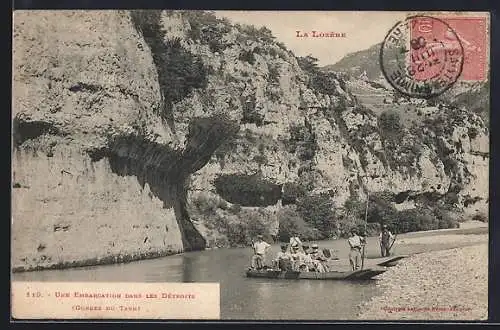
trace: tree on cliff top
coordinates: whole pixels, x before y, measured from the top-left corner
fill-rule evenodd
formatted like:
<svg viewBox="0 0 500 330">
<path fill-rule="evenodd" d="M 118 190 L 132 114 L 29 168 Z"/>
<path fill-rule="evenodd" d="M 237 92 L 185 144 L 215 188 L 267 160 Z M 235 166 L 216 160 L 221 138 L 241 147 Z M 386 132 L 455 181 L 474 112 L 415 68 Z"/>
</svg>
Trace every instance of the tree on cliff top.
<svg viewBox="0 0 500 330">
<path fill-rule="evenodd" d="M 330 72 L 326 71 L 320 69 L 318 65 L 318 59 L 310 55 L 304 57 L 297 57 L 297 61 L 299 66 L 304 72 L 308 74 L 309 78 L 308 87 L 309 88 L 319 93 L 327 95 L 337 95 L 336 83 L 337 85 L 337 76 L 334 72 Z"/>
</svg>

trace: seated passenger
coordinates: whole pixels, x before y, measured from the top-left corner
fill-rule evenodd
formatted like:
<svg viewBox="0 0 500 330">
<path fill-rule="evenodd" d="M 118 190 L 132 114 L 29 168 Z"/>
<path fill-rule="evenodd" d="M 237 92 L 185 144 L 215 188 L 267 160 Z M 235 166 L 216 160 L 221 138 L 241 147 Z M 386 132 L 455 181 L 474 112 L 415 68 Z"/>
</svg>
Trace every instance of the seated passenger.
<svg viewBox="0 0 500 330">
<path fill-rule="evenodd" d="M 324 272 L 328 271 L 328 267 L 326 263 L 327 259 L 324 255 L 319 249 L 318 245 L 313 243 L 312 248 L 312 252 L 310 253 L 310 257 L 311 257 L 314 270 L 318 272 Z"/>
<path fill-rule="evenodd" d="M 291 256 L 292 262 L 292 266 L 294 271 L 303 271 L 307 272 L 308 271 L 308 267 L 306 263 L 307 259 L 306 254 L 302 251 L 301 250 L 298 244 L 296 245 L 292 245 Z"/>
<path fill-rule="evenodd" d="M 277 268 L 283 271 L 286 271 L 291 270 L 292 266 L 291 260 L 291 256 L 287 251 L 287 246 L 288 245 L 285 244 L 281 245 L 281 250 L 276 256 L 276 257 L 274 261 L 275 268 Z"/>
</svg>

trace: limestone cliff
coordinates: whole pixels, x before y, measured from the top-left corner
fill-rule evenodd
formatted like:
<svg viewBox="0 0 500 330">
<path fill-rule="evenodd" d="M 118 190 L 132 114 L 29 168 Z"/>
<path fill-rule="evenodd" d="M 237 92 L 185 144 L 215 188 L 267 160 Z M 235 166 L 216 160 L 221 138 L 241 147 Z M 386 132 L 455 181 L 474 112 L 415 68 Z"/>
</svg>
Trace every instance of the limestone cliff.
<svg viewBox="0 0 500 330">
<path fill-rule="evenodd" d="M 189 221 L 185 205 L 185 183 L 190 174 L 201 168 L 230 129 L 222 126 L 219 120 L 193 118 L 186 129 L 185 143 L 181 145 L 159 113 L 164 104 L 152 55 L 142 36 L 136 29 L 128 12 L 107 11 L 91 12 L 61 12 L 16 12 L 14 18 L 13 144 L 12 243 L 12 265 L 17 270 L 104 263 L 166 255 L 205 247 L 205 241 Z"/>
</svg>

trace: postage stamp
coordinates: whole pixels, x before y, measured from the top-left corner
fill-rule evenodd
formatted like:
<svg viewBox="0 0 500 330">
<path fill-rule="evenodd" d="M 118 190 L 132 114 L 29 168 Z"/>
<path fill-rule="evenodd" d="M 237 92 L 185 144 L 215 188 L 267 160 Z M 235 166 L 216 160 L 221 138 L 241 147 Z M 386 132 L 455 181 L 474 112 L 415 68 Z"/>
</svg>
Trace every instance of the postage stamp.
<svg viewBox="0 0 500 330">
<path fill-rule="evenodd" d="M 442 20 L 447 23 L 449 27 L 453 30 L 459 39 L 462 46 L 464 60 L 461 74 L 458 80 L 465 81 L 486 81 L 488 72 L 488 38 L 487 17 L 461 16 L 437 16 Z"/>
<path fill-rule="evenodd" d="M 428 16 L 413 16 L 395 25 L 387 34 L 380 51 L 380 62 L 382 71 L 388 81 L 396 90 L 413 97 L 430 97 L 438 95 L 450 88 L 457 80 L 462 71 L 463 61 L 463 47 L 456 32 L 443 20 Z"/>
</svg>

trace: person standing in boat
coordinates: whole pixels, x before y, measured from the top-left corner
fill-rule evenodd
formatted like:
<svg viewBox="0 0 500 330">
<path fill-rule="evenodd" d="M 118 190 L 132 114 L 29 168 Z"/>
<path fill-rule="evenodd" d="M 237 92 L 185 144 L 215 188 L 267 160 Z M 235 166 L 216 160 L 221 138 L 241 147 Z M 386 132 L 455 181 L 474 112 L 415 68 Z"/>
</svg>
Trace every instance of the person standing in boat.
<svg viewBox="0 0 500 330">
<path fill-rule="evenodd" d="M 388 228 L 388 226 L 384 224 L 382 230 L 382 231 L 379 235 L 379 241 L 381 249 L 381 256 L 383 257 L 390 256 L 390 250 L 392 246 L 392 244 L 395 238 Z"/>
<path fill-rule="evenodd" d="M 352 270 L 356 270 L 360 269 L 362 261 L 361 259 L 362 257 L 361 253 L 362 247 L 365 243 L 365 239 L 359 236 L 358 237 L 357 230 L 352 228 L 351 232 L 351 236 L 347 239 L 350 249 L 349 258 Z"/>
<path fill-rule="evenodd" d="M 265 263 L 265 257 L 269 248 L 271 247 L 271 245 L 264 241 L 262 235 L 257 235 L 257 241 L 253 243 L 254 254 L 251 261 L 251 267 L 255 269 L 262 269 Z"/>
</svg>

